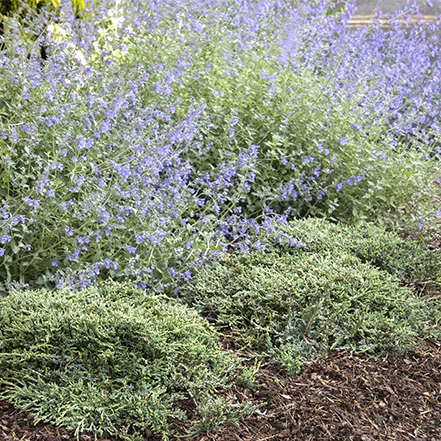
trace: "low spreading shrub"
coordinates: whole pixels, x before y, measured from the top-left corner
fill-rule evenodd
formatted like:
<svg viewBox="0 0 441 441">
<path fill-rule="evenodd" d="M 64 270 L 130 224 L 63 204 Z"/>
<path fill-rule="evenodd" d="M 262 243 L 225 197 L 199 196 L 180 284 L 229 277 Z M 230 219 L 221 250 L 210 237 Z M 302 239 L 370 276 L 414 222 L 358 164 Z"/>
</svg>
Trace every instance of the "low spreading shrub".
<svg viewBox="0 0 441 441">
<path fill-rule="evenodd" d="M 347 253 L 354 255 L 359 258 L 362 262 L 367 263 L 394 276 L 398 280 L 404 282 L 421 282 L 441 276 L 441 260 L 439 251 L 429 251 L 425 244 L 412 240 L 405 240 L 394 231 L 387 231 L 384 227 L 362 222 L 352 226 L 339 223 L 333 223 L 320 219 L 309 219 L 294 221 L 286 225 L 278 225 L 276 229 L 271 232 L 262 229 L 259 239 L 266 249 L 282 254 L 288 253 L 297 254 L 299 250 L 289 245 L 285 237 L 294 237 L 304 246 L 300 253 L 314 253 L 329 252 L 334 254 Z"/>
<path fill-rule="evenodd" d="M 250 381 L 252 373 L 240 370 L 240 360 L 232 354 L 222 350 L 215 330 L 190 309 L 125 285 L 110 283 L 95 289 L 89 288 L 77 293 L 67 289 L 50 292 L 45 290 L 12 292 L 8 298 L 0 299 L 0 380 L 3 390 L 1 396 L 19 408 L 32 411 L 36 421 L 50 422 L 72 430 L 116 434 L 128 439 L 147 429 L 168 435 L 168 417 L 186 420 L 186 414 L 174 404 L 179 400 L 192 400 L 201 418 L 196 424 L 201 430 L 213 429 L 223 422 L 235 422 L 252 409 L 250 405 L 238 405 L 216 395 L 216 390 L 226 388 L 234 381 Z"/>
<path fill-rule="evenodd" d="M 397 280 L 406 270 L 419 277 L 421 268 L 435 276 L 440 274 L 439 258 L 436 265 L 422 248 L 406 246 L 400 238 L 373 227 L 350 228 L 332 225 L 323 221 L 292 222 L 280 232 L 274 232 L 269 241 L 266 233 L 262 235 L 262 250 L 245 254 L 233 253 L 223 255 L 219 262 L 200 270 L 191 280 L 180 288 L 180 298 L 220 328 L 231 332 L 244 347 L 263 350 L 274 361 L 282 364 L 289 374 L 297 373 L 302 363 L 332 348 L 346 348 L 376 356 L 409 351 L 430 335 L 439 339 L 441 335 L 437 329 L 441 319 L 441 305 L 429 305 Z M 303 247 L 290 248 L 283 245 L 285 231 L 296 234 L 305 242 Z M 399 256 L 403 250 L 410 259 L 405 269 L 400 268 L 404 256 Z M 412 260 L 417 263 L 413 273 Z M 423 266 L 427 258 L 429 266 Z M 382 240 L 383 250 L 378 245 Z M 389 270 L 393 275 L 379 268 Z"/>
</svg>

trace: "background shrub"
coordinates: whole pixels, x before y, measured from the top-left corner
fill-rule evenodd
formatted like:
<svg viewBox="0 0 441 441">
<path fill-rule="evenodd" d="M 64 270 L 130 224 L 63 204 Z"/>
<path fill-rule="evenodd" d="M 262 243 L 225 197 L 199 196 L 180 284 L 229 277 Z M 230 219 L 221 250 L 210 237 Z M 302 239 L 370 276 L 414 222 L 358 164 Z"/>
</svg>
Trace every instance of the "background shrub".
<svg viewBox="0 0 441 441">
<path fill-rule="evenodd" d="M 226 421 L 233 422 L 251 410 L 251 405 L 238 405 L 216 396 L 216 389 L 227 387 L 240 377 L 239 359 L 232 354 L 222 351 L 215 330 L 190 309 L 125 285 L 110 283 L 95 289 L 86 288 L 78 294 L 66 289 L 52 292 L 46 290 L 13 292 L 5 299 L 0 299 L 0 350 L 1 382 L 4 388 L 2 397 L 21 409 L 32 410 L 36 420 L 54 423 L 76 431 L 91 431 L 101 434 L 105 431 L 127 438 L 145 429 L 164 434 L 168 433 L 168 416 L 186 420 L 185 413 L 174 406 L 177 400 L 192 399 L 203 418 L 197 424 L 204 429 L 212 429 Z"/>
<path fill-rule="evenodd" d="M 0 6 L 0 14 L 7 16 L 11 16 L 12 15 L 20 10 L 28 11 L 32 8 L 36 13 L 44 6 L 48 5 L 54 7 L 58 6 L 60 2 L 59 0 L 29 0 L 22 2 L 15 0 L 3 0 Z M 74 9 L 78 12 L 85 8 L 85 0 L 72 0 L 72 5 Z"/>
<path fill-rule="evenodd" d="M 333 15 L 327 2 L 306 3 L 268 2 L 221 3 L 209 0 L 202 2 L 136 2 L 101 4 L 95 15 L 76 20 L 66 6 L 47 29 L 48 58 L 44 64 L 20 39 L 20 27 L 14 20 L 2 40 L 6 48 L 0 55 L 0 90 L 4 98 L 0 111 L 3 127 L 0 133 L 0 152 L 4 160 L 0 166 L 0 260 L 1 293 L 7 293 L 9 285 L 55 288 L 67 284 L 78 290 L 103 279 L 132 280 L 140 286 L 171 292 L 211 255 L 239 237 L 253 248 L 255 232 L 268 221 L 267 215 L 301 217 L 310 215 L 349 222 L 380 217 L 391 225 L 414 229 L 434 224 L 441 211 L 435 202 L 437 171 L 439 65 L 426 66 L 438 49 L 428 39 L 409 39 L 413 57 L 403 56 L 400 27 L 394 27 L 396 39 L 374 26 L 375 33 L 350 33 L 344 26 L 351 12 L 351 6 Z M 427 104 L 428 114 L 423 126 L 429 137 L 418 137 L 413 129 Z M 425 67 L 414 88 L 415 67 L 420 61 Z M 44 22 L 28 24 L 38 31 Z M 350 69 L 353 62 L 364 69 Z"/>
</svg>

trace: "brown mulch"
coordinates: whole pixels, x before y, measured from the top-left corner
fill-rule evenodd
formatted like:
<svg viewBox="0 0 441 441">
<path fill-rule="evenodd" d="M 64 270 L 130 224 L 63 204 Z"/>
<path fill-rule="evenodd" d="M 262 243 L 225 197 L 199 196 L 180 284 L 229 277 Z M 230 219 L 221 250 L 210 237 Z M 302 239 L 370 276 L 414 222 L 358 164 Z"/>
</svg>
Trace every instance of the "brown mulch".
<svg viewBox="0 0 441 441">
<path fill-rule="evenodd" d="M 343 350 L 331 350 L 325 358 L 303 366 L 301 374 L 287 377 L 279 367 L 270 364 L 260 369 L 255 378 L 260 386 L 253 388 L 236 388 L 227 394 L 236 396 L 238 402 L 251 402 L 255 405 L 261 405 L 258 412 L 249 416 L 237 426 L 223 425 L 217 431 L 183 438 L 190 424 L 170 419 L 171 441 L 181 440 L 196 441 L 250 441 L 295 440 L 303 441 L 336 440 L 361 441 L 388 440 L 441 441 L 441 342 L 426 342 L 413 354 L 386 357 L 377 360 Z M 73 433 L 46 423 L 34 424 L 32 414 L 28 412 L 20 412 L 5 401 L 0 401 L 0 441 L 116 441 L 115 436 L 80 433 L 78 437 Z M 428 302 L 441 298 L 439 283 L 409 285 L 413 291 L 425 296 Z M 190 399 L 176 404 L 187 414 L 190 421 L 195 420 L 194 405 Z M 425 232 L 431 239 L 428 248 L 434 251 L 441 248 L 441 238 L 439 233 Z M 224 348 L 234 350 L 234 340 L 225 334 L 221 339 Z M 161 437 L 145 431 L 143 441 L 161 441 Z"/>
<path fill-rule="evenodd" d="M 350 440 L 359 441 L 382 440 L 420 440 L 441 441 L 441 345 L 427 342 L 421 350 L 414 354 L 374 360 L 362 355 L 354 355 L 347 351 L 331 351 L 326 359 L 306 366 L 298 376 L 286 377 L 279 368 L 272 366 L 262 368 L 256 377 L 261 386 L 252 389 L 240 388 L 233 391 L 239 401 L 250 401 L 256 404 L 266 403 L 259 410 L 261 414 L 250 415 L 238 426 L 222 426 L 217 432 L 200 434 L 186 439 L 193 441 L 223 440 L 228 441 L 307 440 Z M 39 423 L 34 426 L 31 413 L 21 413 L 5 402 L 0 402 L 0 439 L 6 441 L 72 441 L 78 438 L 73 434 L 49 424 Z M 177 436 L 185 433 L 185 424 L 170 420 L 173 431 Z M 180 404 L 191 419 L 193 407 L 190 400 Z M 161 437 L 146 433 L 144 437 L 145 441 L 159 441 Z M 94 435 L 80 434 L 79 441 L 95 440 Z M 100 436 L 97 440 L 114 440 L 112 436 Z"/>
</svg>

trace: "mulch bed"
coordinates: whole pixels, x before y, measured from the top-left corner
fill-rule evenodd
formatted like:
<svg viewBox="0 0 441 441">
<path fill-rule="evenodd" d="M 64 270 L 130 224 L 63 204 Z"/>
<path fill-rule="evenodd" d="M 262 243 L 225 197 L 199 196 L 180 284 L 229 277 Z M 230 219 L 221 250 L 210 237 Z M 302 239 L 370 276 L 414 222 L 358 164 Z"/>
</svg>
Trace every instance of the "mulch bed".
<svg viewBox="0 0 441 441">
<path fill-rule="evenodd" d="M 229 440 L 233 441 L 301 440 L 350 440 L 359 441 L 382 440 L 424 440 L 441 441 L 441 344 L 426 342 L 421 350 L 416 353 L 374 360 L 362 355 L 354 355 L 347 351 L 331 351 L 326 359 L 306 366 L 298 376 L 286 377 L 279 368 L 272 366 L 261 369 L 257 376 L 260 386 L 252 389 L 239 388 L 233 391 L 239 401 L 250 401 L 256 404 L 266 403 L 259 409 L 262 415 L 251 415 L 237 426 L 222 426 L 216 433 L 207 433 L 185 438 L 191 441 Z M 38 423 L 34 426 L 31 413 L 20 413 L 6 402 L 0 402 L 0 439 L 6 441 L 74 441 L 78 438 L 72 433 L 49 424 Z M 179 436 L 184 434 L 186 424 L 170 421 L 174 433 Z M 192 402 L 188 400 L 180 404 L 191 419 L 193 415 Z M 158 441 L 162 438 L 145 432 L 144 440 L 149 441 Z M 78 439 L 82 441 L 94 441 L 95 435 L 81 434 Z M 97 441 L 114 440 L 112 436 L 100 436 Z"/>
<path fill-rule="evenodd" d="M 237 426 L 224 425 L 214 432 L 182 438 L 190 424 L 170 419 L 171 441 L 183 440 L 194 441 L 250 441 L 295 440 L 303 441 L 336 440 L 362 441 L 383 440 L 441 441 L 441 343 L 426 341 L 419 350 L 411 354 L 385 357 L 377 360 L 343 350 L 330 351 L 326 358 L 303 366 L 300 375 L 287 377 L 278 366 L 270 365 L 261 368 L 256 376 L 259 387 L 251 388 L 236 388 L 227 394 L 236 396 L 239 402 L 247 401 L 260 406 L 259 412 L 249 416 Z M 31 413 L 18 411 L 6 401 L 0 401 L 0 441 L 116 441 L 115 437 L 108 435 L 98 436 L 82 433 L 77 437 L 74 433 L 50 424 L 40 423 L 34 425 Z M 425 296 L 428 302 L 441 298 L 439 284 L 409 285 L 414 292 Z M 176 404 L 187 414 L 190 421 L 195 420 L 194 405 L 190 399 Z M 441 248 L 440 234 L 425 233 L 432 238 L 428 248 L 434 251 Z M 234 350 L 234 339 L 224 334 L 221 339 L 224 348 Z M 143 441 L 162 441 L 161 437 L 145 431 Z"/>
</svg>

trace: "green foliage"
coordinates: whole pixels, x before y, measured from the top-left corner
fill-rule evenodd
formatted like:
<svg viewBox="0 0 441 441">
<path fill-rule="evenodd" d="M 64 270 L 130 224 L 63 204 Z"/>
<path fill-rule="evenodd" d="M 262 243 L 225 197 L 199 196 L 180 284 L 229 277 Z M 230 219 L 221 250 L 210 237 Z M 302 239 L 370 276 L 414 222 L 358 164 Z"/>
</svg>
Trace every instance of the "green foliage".
<svg viewBox="0 0 441 441">
<path fill-rule="evenodd" d="M 288 374 L 296 373 L 304 361 L 331 348 L 348 348 L 373 355 L 406 352 L 417 346 L 421 339 L 431 335 L 436 338 L 436 324 L 440 322 L 441 314 L 439 307 L 429 308 L 426 303 L 396 281 L 396 276 L 401 275 L 399 249 L 394 254 L 394 247 L 401 241 L 392 235 L 384 232 L 380 235 L 386 254 L 379 252 L 375 235 L 382 231 L 373 227 L 359 228 L 335 227 L 323 221 L 291 222 L 285 231 L 302 233 L 307 246 L 292 248 L 290 252 L 282 251 L 276 241 L 267 240 L 267 250 L 242 255 L 226 254 L 214 265 L 201 270 L 188 284 L 181 287 L 182 300 L 213 321 L 217 327 L 231 330 L 242 345 L 258 349 L 265 349 L 272 359 L 286 367 Z M 421 248 L 401 247 L 422 266 L 424 259 L 418 258 Z M 394 277 L 382 270 L 373 265 L 387 269 L 394 273 Z M 327 241 L 334 232 L 338 232 L 328 246 Z"/>
<path fill-rule="evenodd" d="M 199 427 L 212 429 L 226 421 L 236 421 L 252 409 L 250 405 L 240 406 L 216 396 L 216 389 L 225 388 L 233 381 L 240 380 L 239 358 L 221 350 L 217 334 L 211 326 L 190 309 L 167 300 L 120 284 L 108 283 L 97 288 L 75 292 L 64 290 L 50 292 L 45 290 L 12 292 L 9 297 L 0 300 L 0 367 L 3 390 L 2 396 L 19 408 L 32 411 L 38 421 L 46 421 L 78 431 L 108 432 L 128 438 L 143 428 L 168 435 L 167 418 L 171 416 L 185 421 L 185 414 L 174 406 L 175 401 L 190 398 L 196 403 L 196 411 L 200 416 Z M 248 370 L 243 377 L 250 379 Z"/>
<path fill-rule="evenodd" d="M 0 14 L 4 15 L 8 15 L 13 11 L 15 11 L 18 7 L 18 2 L 17 2 L 14 0 L 5 0 L 0 3 Z"/>
<path fill-rule="evenodd" d="M 424 243 L 404 239 L 393 231 L 388 231 L 383 227 L 370 223 L 362 222 L 352 226 L 312 218 L 293 222 L 286 225 L 278 225 L 277 230 L 271 233 L 263 230 L 260 235 L 261 242 L 266 245 L 267 249 L 281 254 L 290 253 L 295 255 L 299 253 L 315 253 L 328 252 L 336 254 L 345 253 L 354 255 L 362 261 L 387 272 L 402 281 L 422 281 L 436 278 L 437 275 L 441 275 L 441 261 L 439 251 L 433 252 L 429 251 Z M 279 241 L 281 234 L 291 236 L 304 243 L 307 247 L 300 251 L 296 248 L 290 247 L 286 240 Z"/>
<path fill-rule="evenodd" d="M 60 4 L 60 0 L 27 0 L 24 2 L 16 0 L 3 0 L 0 4 L 0 14 L 7 16 L 10 16 L 22 9 L 25 13 L 29 13 L 29 11 L 36 13 L 38 13 L 42 7 L 47 5 L 51 8 L 57 8 Z M 85 7 L 85 0 L 72 0 L 72 6 L 76 12 L 76 13 L 80 13 Z"/>
</svg>

